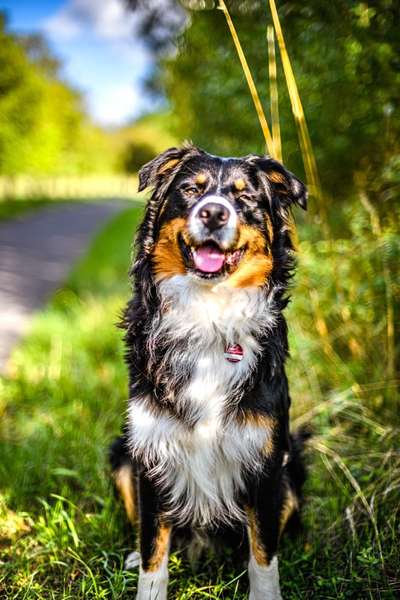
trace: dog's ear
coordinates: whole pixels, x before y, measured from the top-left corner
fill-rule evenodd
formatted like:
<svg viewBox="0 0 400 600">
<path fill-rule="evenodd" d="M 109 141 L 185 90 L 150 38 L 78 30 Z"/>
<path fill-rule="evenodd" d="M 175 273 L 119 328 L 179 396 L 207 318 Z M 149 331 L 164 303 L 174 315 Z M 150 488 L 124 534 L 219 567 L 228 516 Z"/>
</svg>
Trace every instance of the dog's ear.
<svg viewBox="0 0 400 600">
<path fill-rule="evenodd" d="M 299 205 L 303 210 L 307 210 L 307 204 L 308 194 L 306 186 L 293 174 L 289 171 L 279 162 L 269 157 L 257 157 L 253 156 L 248 158 L 257 168 L 261 176 L 265 179 L 273 194 L 278 196 L 282 205 L 287 208 L 293 203 Z"/>
<path fill-rule="evenodd" d="M 139 172 L 139 185 L 138 192 L 142 191 L 148 187 L 153 187 L 169 178 L 169 176 L 176 173 L 179 165 L 192 156 L 200 152 L 194 145 L 186 144 L 180 148 L 173 147 L 168 149 L 144 165 Z"/>
</svg>

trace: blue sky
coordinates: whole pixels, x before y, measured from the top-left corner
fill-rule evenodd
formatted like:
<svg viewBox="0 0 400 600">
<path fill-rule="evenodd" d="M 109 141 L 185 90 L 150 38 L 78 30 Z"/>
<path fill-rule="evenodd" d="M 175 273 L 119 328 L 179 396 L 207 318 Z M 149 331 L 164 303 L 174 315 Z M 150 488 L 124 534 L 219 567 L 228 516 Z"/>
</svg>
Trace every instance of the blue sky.
<svg viewBox="0 0 400 600">
<path fill-rule="evenodd" d="M 136 17 L 126 10 L 123 0 L 0 0 L 0 10 L 5 10 L 8 15 L 10 29 L 18 33 L 40 32 L 45 35 L 54 51 L 64 62 L 63 76 L 84 93 L 87 109 L 95 121 L 103 125 L 120 125 L 152 107 L 142 88 L 143 78 L 151 67 L 151 56 L 143 45 L 135 37 Z"/>
</svg>

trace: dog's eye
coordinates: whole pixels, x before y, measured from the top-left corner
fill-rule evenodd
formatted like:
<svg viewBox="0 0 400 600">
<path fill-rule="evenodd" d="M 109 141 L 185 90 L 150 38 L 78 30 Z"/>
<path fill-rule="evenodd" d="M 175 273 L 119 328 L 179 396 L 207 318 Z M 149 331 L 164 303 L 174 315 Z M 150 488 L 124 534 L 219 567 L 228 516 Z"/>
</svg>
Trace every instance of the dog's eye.
<svg viewBox="0 0 400 600">
<path fill-rule="evenodd" d="M 192 196 L 198 193 L 198 191 L 197 187 L 193 186 L 188 186 L 183 188 L 184 193 L 189 196 Z"/>
</svg>

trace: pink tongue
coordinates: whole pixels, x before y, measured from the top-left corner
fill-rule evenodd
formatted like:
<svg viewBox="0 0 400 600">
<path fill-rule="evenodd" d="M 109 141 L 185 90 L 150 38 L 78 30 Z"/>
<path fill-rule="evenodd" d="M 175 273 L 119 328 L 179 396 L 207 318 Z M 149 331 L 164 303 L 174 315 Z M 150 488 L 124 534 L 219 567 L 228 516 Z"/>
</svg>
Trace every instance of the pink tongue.
<svg viewBox="0 0 400 600">
<path fill-rule="evenodd" d="M 211 245 L 207 247 L 207 245 L 202 247 L 194 252 L 194 262 L 197 269 L 203 272 L 209 273 L 213 273 L 219 271 L 222 267 L 224 263 L 225 257 L 223 253 L 217 248 Z"/>
</svg>

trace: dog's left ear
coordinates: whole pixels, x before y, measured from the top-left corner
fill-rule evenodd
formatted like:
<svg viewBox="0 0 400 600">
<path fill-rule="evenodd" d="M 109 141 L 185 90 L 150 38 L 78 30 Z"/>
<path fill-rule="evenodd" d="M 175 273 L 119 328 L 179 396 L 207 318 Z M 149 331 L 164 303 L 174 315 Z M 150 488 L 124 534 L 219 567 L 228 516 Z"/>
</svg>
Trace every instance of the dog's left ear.
<svg viewBox="0 0 400 600">
<path fill-rule="evenodd" d="M 166 180 L 172 175 L 176 173 L 178 166 L 185 160 L 200 152 L 196 147 L 190 144 L 186 144 L 179 148 L 173 147 L 168 149 L 144 165 L 139 172 L 139 183 L 138 192 L 142 191 L 148 187 L 153 187 Z"/>
<path fill-rule="evenodd" d="M 292 173 L 285 168 L 280 162 L 268 157 L 251 157 L 250 159 L 253 164 L 255 164 L 261 176 L 265 178 L 273 194 L 278 196 L 283 206 L 287 207 L 294 203 L 300 206 L 303 210 L 307 210 L 307 204 L 308 194 L 306 186 Z"/>
</svg>

